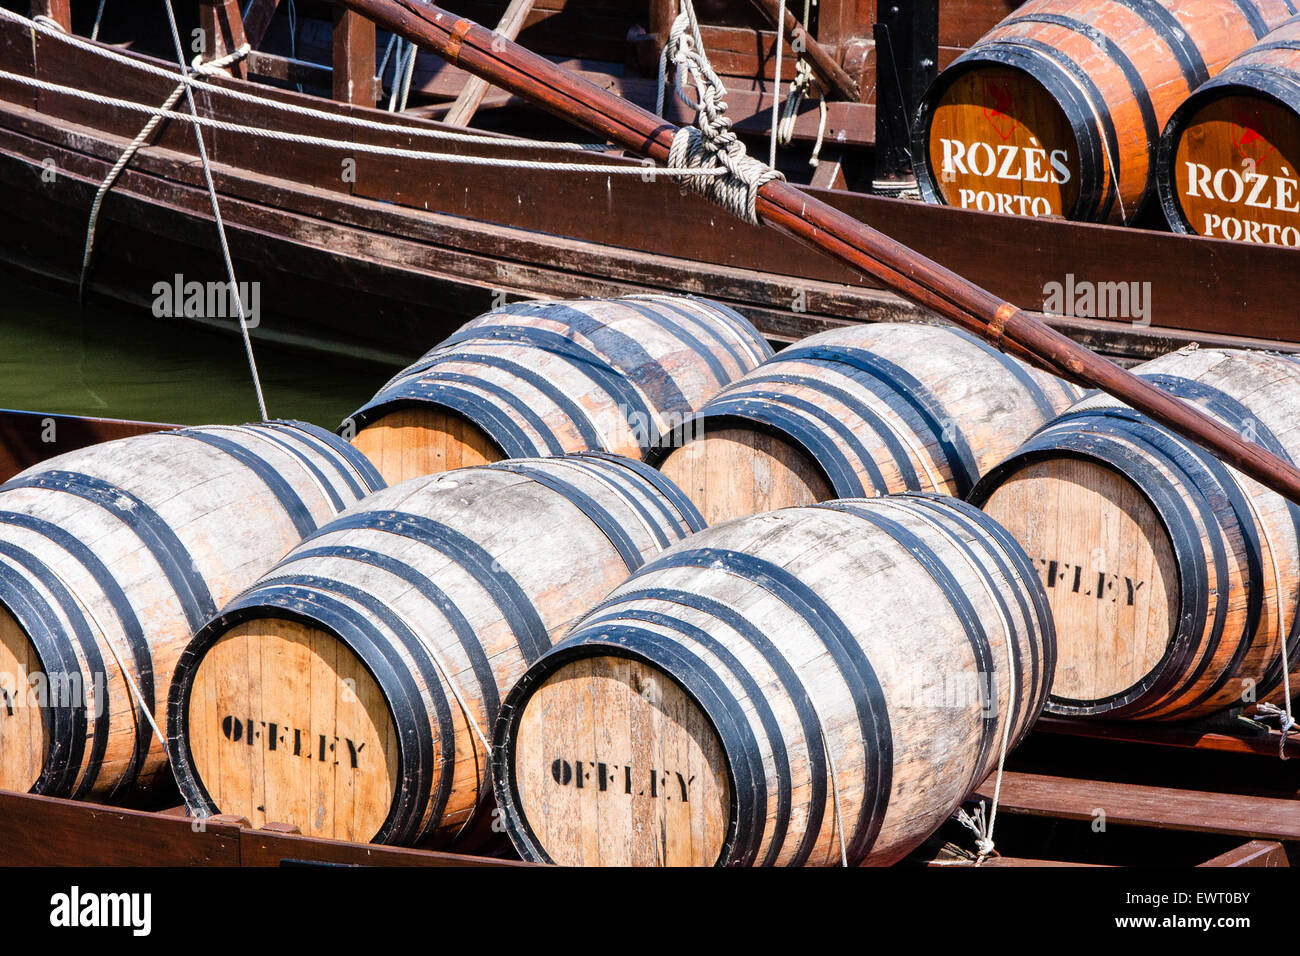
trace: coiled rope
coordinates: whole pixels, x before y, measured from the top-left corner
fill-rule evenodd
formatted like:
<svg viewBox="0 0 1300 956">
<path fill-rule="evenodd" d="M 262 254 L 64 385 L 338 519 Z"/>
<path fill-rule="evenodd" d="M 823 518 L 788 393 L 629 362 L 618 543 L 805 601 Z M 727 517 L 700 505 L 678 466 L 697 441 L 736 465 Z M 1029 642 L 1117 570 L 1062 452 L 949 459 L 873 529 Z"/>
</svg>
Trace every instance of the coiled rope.
<svg viewBox="0 0 1300 956">
<path fill-rule="evenodd" d="M 692 189 L 751 224 L 759 224 L 756 208 L 757 192 L 767 182 L 786 178 L 769 165 L 748 155 L 745 146 L 737 137 L 727 116 L 726 88 L 711 66 L 706 54 L 692 0 L 681 0 L 682 8 L 674 22 L 660 59 L 656 112 L 662 116 L 664 111 L 667 64 L 670 59 L 675 65 L 674 92 L 687 106 L 697 111 L 696 125 L 681 127 L 674 136 L 667 161 L 669 169 L 689 171 L 691 175 L 683 181 L 683 186 Z M 688 86 L 696 90 L 693 98 L 688 91 Z"/>
</svg>

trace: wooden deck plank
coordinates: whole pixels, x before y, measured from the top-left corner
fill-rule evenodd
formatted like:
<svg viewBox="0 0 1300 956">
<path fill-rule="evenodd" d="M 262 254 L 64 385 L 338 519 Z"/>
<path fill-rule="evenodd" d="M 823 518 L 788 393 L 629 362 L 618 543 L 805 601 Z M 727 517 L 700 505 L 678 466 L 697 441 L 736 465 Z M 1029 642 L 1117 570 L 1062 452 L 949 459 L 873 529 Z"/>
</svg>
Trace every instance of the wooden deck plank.
<svg viewBox="0 0 1300 956">
<path fill-rule="evenodd" d="M 194 821 L 161 814 L 101 806 L 27 794 L 0 792 L 0 866 L 239 866 L 240 856 L 240 832 L 237 828 L 221 824 L 196 825 Z"/>
<path fill-rule="evenodd" d="M 1260 840 L 1300 841 L 1300 815 L 1294 801 L 1288 800 L 1095 781 L 1012 772 L 1003 775 L 1000 812 L 1085 821 L 1097 819 L 1097 811 L 1104 812 L 1107 825 L 1133 825 L 1168 830 L 1231 835 Z M 991 800 L 995 782 L 991 775 L 976 791 L 981 798 Z"/>
</svg>

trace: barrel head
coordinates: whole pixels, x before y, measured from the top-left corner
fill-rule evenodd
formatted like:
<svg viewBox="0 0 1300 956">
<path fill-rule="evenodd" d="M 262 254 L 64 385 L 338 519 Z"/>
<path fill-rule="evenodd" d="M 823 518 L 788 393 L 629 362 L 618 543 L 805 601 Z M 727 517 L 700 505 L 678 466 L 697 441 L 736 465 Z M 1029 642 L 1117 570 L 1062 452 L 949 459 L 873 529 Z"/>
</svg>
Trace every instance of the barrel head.
<svg viewBox="0 0 1300 956">
<path fill-rule="evenodd" d="M 1031 463 L 1008 475 L 989 496 L 982 509 L 1005 527 L 1025 549 L 1042 577 L 1056 624 L 1058 653 L 1048 711 L 1071 713 L 1104 711 L 1106 700 L 1122 696 L 1151 675 L 1169 648 L 1178 611 L 1180 582 L 1170 535 L 1148 498 L 1125 476 L 1098 461 L 1059 456 Z"/>
<path fill-rule="evenodd" d="M 833 498 L 834 494 L 824 471 L 806 451 L 794 443 L 760 428 L 737 425 L 705 429 L 700 436 L 673 450 L 660 466 L 660 470 L 686 493 L 710 525 L 735 518 L 788 507 L 812 504 Z"/>
<path fill-rule="evenodd" d="M 46 723 L 46 712 L 41 705 L 42 688 L 49 689 L 40 658 L 29 637 L 4 608 L 0 607 L 0 790 L 23 792 L 30 790 L 41 775 L 49 750 L 49 729 Z"/>
<path fill-rule="evenodd" d="M 1174 227 L 1205 236 L 1273 245 L 1300 246 L 1300 120 L 1293 111 L 1263 93 L 1214 97 L 1181 120 L 1173 147 L 1172 167 L 1167 173 L 1173 193 L 1169 216 Z"/>
<path fill-rule="evenodd" d="M 393 718 L 373 677 L 355 654 L 332 634 L 295 622 L 276 619 L 255 619 L 235 626 L 208 649 L 196 670 L 188 703 L 187 740 L 196 776 L 219 812 L 246 817 L 255 827 L 270 822 L 295 824 L 304 834 L 368 843 L 381 828 L 393 803 L 398 775 L 398 743 Z"/>
<path fill-rule="evenodd" d="M 546 677 L 523 702 L 514 742 L 511 785 L 521 827 L 528 831 L 528 842 L 540 848 L 549 860 L 564 865 L 713 865 L 722 853 L 731 815 L 729 769 L 712 722 L 674 680 L 650 664 L 621 657 L 599 656 L 571 660 Z"/>
<path fill-rule="evenodd" d="M 360 428 L 352 441 L 353 445 L 371 460 L 389 485 L 395 485 L 412 478 L 503 460 L 505 456 L 497 445 L 483 430 L 463 416 L 434 405 L 397 408 Z"/>
<path fill-rule="evenodd" d="M 935 193 L 947 205 L 1007 214 L 1080 218 L 1075 209 L 1079 194 L 1080 172 L 1078 145 L 1067 116 L 1049 92 L 1026 71 L 993 65 L 979 65 L 958 73 L 940 93 L 930 118 L 925 157 Z"/>
</svg>

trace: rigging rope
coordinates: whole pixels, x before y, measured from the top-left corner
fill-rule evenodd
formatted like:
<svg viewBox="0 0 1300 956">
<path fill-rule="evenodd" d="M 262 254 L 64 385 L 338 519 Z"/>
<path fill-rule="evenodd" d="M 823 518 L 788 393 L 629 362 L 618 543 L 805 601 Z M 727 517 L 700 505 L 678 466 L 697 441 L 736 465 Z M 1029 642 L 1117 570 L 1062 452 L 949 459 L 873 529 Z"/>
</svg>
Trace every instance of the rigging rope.
<svg viewBox="0 0 1300 956">
<path fill-rule="evenodd" d="M 84 51 L 140 72 L 187 84 L 195 89 L 291 115 L 326 120 L 346 126 L 404 136 L 490 145 L 573 151 L 607 152 L 612 148 L 605 144 L 544 141 L 369 120 L 351 115 L 302 106 L 233 88 L 206 82 L 122 53 L 64 32 L 57 22 L 45 17 L 28 18 L 0 6 L 0 20 L 16 23 Z"/>
<path fill-rule="evenodd" d="M 93 200 L 88 223 L 78 290 L 79 300 L 84 304 L 86 282 L 92 258 L 98 219 L 104 199 L 134 156 L 152 134 L 163 119 L 162 111 L 170 111 L 184 92 L 186 84 L 180 83 L 173 91 L 157 112 L 153 114 L 139 133 L 123 152 L 101 184 Z M 247 55 L 251 47 L 245 43 L 239 50 L 206 64 L 201 63 L 201 57 L 195 57 L 194 66 L 195 71 L 212 73 L 239 61 Z"/>
<path fill-rule="evenodd" d="M 239 287 L 222 217 L 217 193 L 205 142 L 200 128 L 195 125 L 194 130 L 197 146 L 210 199 L 224 262 L 231 289 L 231 298 L 236 302 L 241 331 L 260 414 L 263 421 L 269 420 L 262 386 L 253 350 L 247 315 Z M 163 0 L 181 73 L 188 76 L 186 59 L 171 0 Z M 197 120 L 198 112 L 192 89 L 188 84 L 182 84 L 191 114 Z"/>
<path fill-rule="evenodd" d="M 708 61 L 692 0 L 682 0 L 682 10 L 675 19 L 660 59 L 660 81 L 657 99 L 657 112 L 663 116 L 667 62 L 670 58 L 675 65 L 674 90 L 682 101 L 697 111 L 696 125 L 681 127 L 673 137 L 667 162 L 670 170 L 688 170 L 692 175 L 682 183 L 751 224 L 759 224 L 756 208 L 758 190 L 767 182 L 786 178 L 768 164 L 749 156 L 744 145 L 737 137 L 727 116 L 726 89 Z M 695 89 L 694 100 L 687 91 L 687 84 Z"/>
</svg>

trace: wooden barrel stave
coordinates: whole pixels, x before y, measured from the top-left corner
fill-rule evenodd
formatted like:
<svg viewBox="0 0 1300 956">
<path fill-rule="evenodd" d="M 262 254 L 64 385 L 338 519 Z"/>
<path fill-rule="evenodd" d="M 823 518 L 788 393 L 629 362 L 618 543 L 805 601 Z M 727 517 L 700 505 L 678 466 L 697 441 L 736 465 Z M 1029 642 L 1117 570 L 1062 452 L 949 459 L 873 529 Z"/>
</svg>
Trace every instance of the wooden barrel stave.
<svg viewBox="0 0 1300 956">
<path fill-rule="evenodd" d="M 1131 584 L 1144 576 L 1132 571 L 1134 542 L 1161 540 L 1151 550 L 1163 552 L 1162 571 L 1148 582 L 1166 590 L 1166 610 L 1148 624 L 1120 619 L 1091 624 L 1078 599 L 1047 582 L 1057 619 L 1063 668 L 1049 711 L 1072 715 L 1185 720 L 1279 694 L 1283 670 L 1281 643 L 1285 631 L 1291 672 L 1300 660 L 1294 650 L 1300 595 L 1300 508 L 1114 401 L 1093 396 L 1050 425 L 985 478 L 972 497 L 1011 530 L 1031 554 L 1086 539 L 1086 523 L 1149 525 L 1159 530 L 1101 549 L 1117 558 L 1114 573 Z M 1300 447 L 1292 396 L 1300 396 L 1300 365 L 1278 354 L 1201 348 L 1170 354 L 1141 366 L 1138 373 L 1289 460 Z M 1054 479 L 1048 471 L 1063 472 L 1068 460 L 1088 461 L 1115 474 L 1128 499 L 1079 504 L 1081 489 L 1097 483 L 1074 474 Z M 1026 516 L 1037 510 L 1068 530 L 1054 537 Z M 1050 481 L 1062 481 L 1073 497 L 1048 500 Z M 1080 671 L 1100 674 L 1095 681 L 1079 676 Z M 1052 573 L 1040 554 L 1043 574 Z M 1076 554 L 1064 566 L 1081 563 Z"/>
<path fill-rule="evenodd" d="M 486 797 L 486 751 L 478 734 L 488 734 L 506 688 L 582 613 L 646 558 L 704 525 L 690 503 L 658 473 L 638 461 L 594 454 L 501 462 L 413 480 L 383 491 L 307 540 L 199 632 L 181 661 L 168 717 L 173 764 L 188 804 L 204 812 L 236 812 L 256 821 L 287 820 L 311 834 L 354 840 L 412 844 L 432 838 L 446 842 L 475 827 Z M 385 704 L 387 717 L 354 721 L 367 739 L 391 741 L 393 755 L 381 763 L 317 767 L 331 782 L 325 789 L 301 786 L 302 768 L 280 747 L 272 758 L 268 741 L 240 751 L 222 728 L 226 716 L 244 714 L 259 732 L 271 722 L 299 729 L 331 720 L 351 702 L 323 667 L 317 685 L 321 701 L 283 700 L 273 679 L 255 695 L 244 671 L 277 674 L 283 666 L 272 651 L 296 627 L 311 631 L 320 657 L 328 645 L 347 670 L 366 673 L 364 700 Z M 246 632 L 243 656 L 222 653 L 221 643 Z M 314 730 L 343 740 L 345 733 Z"/>
<path fill-rule="evenodd" d="M 1098 3 L 1081 0 L 1034 0 L 1019 7 L 949 67 L 925 95 L 913 130 L 918 179 L 925 199 L 992 211 L 1129 223 L 1141 220 L 1156 190 L 1157 149 L 1164 126 L 1181 102 L 1229 61 L 1295 12 L 1283 0 L 1197 0 L 1120 0 Z"/>
<path fill-rule="evenodd" d="M 383 483 L 368 461 L 335 435 L 302 423 L 269 422 L 250 426 L 207 426 L 135 437 L 71 452 L 27 470 L 0 487 L 0 602 L 4 603 L 10 663 L 36 666 L 5 671 L 10 693 L 32 675 L 50 689 L 19 732 L 4 718 L 0 786 L 52 795 L 111 800 L 154 785 L 166 770 L 165 755 L 140 704 L 160 723 L 164 718 L 168 687 L 178 655 L 196 626 L 318 525 Z M 39 761 L 41 771 L 36 779 L 28 771 Z M 41 722 L 40 739 L 28 735 Z"/>
<path fill-rule="evenodd" d="M 1157 165 L 1160 203 L 1170 227 L 1178 232 L 1275 245 L 1300 246 L 1300 118 L 1300 17 L 1287 21 L 1244 52 L 1186 99 L 1169 120 L 1161 137 Z"/>
<path fill-rule="evenodd" d="M 1028 728 L 1045 699 L 1052 658 L 1051 624 L 1038 578 L 1014 542 L 974 509 L 937 496 L 907 495 L 787 509 L 718 525 L 653 559 L 591 612 L 512 689 L 499 722 L 494 750 L 495 786 L 516 846 L 529 859 L 592 864 L 839 864 L 841 818 L 848 862 L 892 862 L 922 840 L 983 777 L 997 756 L 1004 720 L 1013 745 Z M 987 720 L 972 696 L 948 709 L 928 703 L 917 676 L 974 674 L 993 673 L 997 714 Z M 622 770 L 602 782 L 567 787 L 561 771 L 572 766 Z M 668 791 L 648 796 L 639 775 L 659 753 Z M 671 799 L 690 790 L 667 758 L 689 752 L 691 779 L 706 783 L 684 803 Z M 676 703 L 653 721 L 637 711 L 685 694 L 687 717 Z M 1015 691 L 1007 679 L 1005 619 L 1012 632 Z M 606 675 L 623 669 L 631 693 L 610 692 Z M 915 643 L 899 635 L 928 635 Z"/>
<path fill-rule="evenodd" d="M 692 497 L 709 522 L 827 499 L 919 490 L 965 495 L 982 472 L 1005 456 L 1036 428 L 1079 398 L 1078 390 L 1061 380 L 1029 368 L 958 329 L 915 324 L 871 324 L 820 333 L 788 349 L 720 393 L 648 457 Z M 735 481 L 738 474 L 754 480 Z"/>
<path fill-rule="evenodd" d="M 772 349 L 747 320 L 725 306 L 692 297 L 655 294 L 619 298 L 511 304 L 473 320 L 397 376 L 345 423 L 359 448 L 380 463 L 386 478 L 394 483 L 456 465 L 471 465 L 504 459 L 594 451 L 641 457 L 645 449 L 697 410 L 713 394 L 769 357 Z"/>
</svg>

